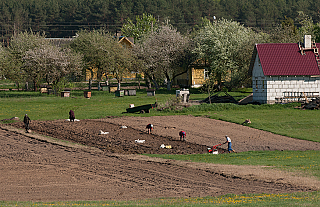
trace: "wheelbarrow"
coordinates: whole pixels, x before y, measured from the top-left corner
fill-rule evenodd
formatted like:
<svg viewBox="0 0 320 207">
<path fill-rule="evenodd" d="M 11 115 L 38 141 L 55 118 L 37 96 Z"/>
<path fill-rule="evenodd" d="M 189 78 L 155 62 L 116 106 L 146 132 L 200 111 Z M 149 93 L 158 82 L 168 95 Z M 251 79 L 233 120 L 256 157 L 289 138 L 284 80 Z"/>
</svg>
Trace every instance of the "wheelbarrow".
<svg viewBox="0 0 320 207">
<path fill-rule="evenodd" d="M 211 147 L 213 148 L 208 148 L 208 153 L 214 154 L 218 154 L 218 149 L 217 151 L 216 147 L 221 145 L 223 144 L 220 144 L 216 145 Z"/>
</svg>

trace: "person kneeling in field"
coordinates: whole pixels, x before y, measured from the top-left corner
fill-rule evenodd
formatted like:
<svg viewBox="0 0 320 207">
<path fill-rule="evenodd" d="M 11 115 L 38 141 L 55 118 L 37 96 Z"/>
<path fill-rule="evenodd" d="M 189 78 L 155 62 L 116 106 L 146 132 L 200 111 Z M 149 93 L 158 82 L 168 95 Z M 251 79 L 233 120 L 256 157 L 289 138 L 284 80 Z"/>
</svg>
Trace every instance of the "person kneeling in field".
<svg viewBox="0 0 320 207">
<path fill-rule="evenodd" d="M 153 129 L 153 125 L 151 124 L 149 124 L 146 126 L 148 134 L 150 134 Z"/>
<path fill-rule="evenodd" d="M 180 141 L 185 141 L 186 136 L 186 132 L 182 131 L 180 131 L 179 134 L 180 137 Z"/>
</svg>

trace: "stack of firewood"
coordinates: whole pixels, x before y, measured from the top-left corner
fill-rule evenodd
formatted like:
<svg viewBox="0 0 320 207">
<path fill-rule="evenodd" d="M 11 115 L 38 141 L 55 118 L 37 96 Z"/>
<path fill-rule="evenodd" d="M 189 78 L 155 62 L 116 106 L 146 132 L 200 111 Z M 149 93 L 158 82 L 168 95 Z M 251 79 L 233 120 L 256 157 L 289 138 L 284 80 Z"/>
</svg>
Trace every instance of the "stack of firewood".
<svg viewBox="0 0 320 207">
<path fill-rule="evenodd" d="M 318 96 L 317 98 L 312 100 L 312 101 L 307 102 L 309 103 L 303 103 L 301 106 L 302 109 L 312 109 L 310 110 L 319 109 L 320 107 L 320 99 Z"/>
</svg>

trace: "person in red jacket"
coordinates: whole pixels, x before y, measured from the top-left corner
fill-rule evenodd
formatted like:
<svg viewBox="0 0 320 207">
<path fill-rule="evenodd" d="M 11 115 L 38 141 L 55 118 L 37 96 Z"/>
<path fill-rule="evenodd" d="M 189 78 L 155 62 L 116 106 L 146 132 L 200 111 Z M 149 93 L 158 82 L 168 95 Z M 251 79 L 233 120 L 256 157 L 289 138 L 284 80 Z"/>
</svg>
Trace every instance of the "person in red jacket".
<svg viewBox="0 0 320 207">
<path fill-rule="evenodd" d="M 180 131 L 179 134 L 180 137 L 180 141 L 185 141 L 186 136 L 186 132 L 182 131 Z"/>
<path fill-rule="evenodd" d="M 152 124 L 148 124 L 146 127 L 146 128 L 148 132 L 149 135 L 153 129 L 153 125 Z"/>
</svg>

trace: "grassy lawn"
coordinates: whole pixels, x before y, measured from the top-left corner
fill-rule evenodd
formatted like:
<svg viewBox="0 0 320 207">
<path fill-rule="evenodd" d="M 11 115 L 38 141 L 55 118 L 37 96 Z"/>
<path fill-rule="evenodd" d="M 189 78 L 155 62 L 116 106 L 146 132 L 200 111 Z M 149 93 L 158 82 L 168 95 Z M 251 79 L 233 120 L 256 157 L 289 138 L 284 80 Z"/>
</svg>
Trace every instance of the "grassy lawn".
<svg viewBox="0 0 320 207">
<path fill-rule="evenodd" d="M 89 99 L 84 98 L 83 91 L 71 91 L 71 97 L 65 98 L 52 95 L 42 94 L 38 92 L 6 91 L 0 91 L 0 102 L 1 106 L 0 111 L 0 120 L 11 118 L 15 116 L 22 118 L 27 113 L 30 118 L 34 120 L 47 120 L 64 119 L 68 118 L 68 113 L 70 109 L 74 110 L 77 119 L 95 119 L 108 116 L 139 115 L 141 114 L 123 114 L 129 106 L 129 104 L 133 104 L 136 106 L 147 104 L 152 104 L 156 102 L 160 103 L 164 103 L 175 98 L 175 90 L 168 91 L 164 89 L 162 90 L 156 91 L 156 96 L 147 96 L 146 90 L 137 90 L 137 96 L 133 96 L 115 97 L 114 93 L 109 93 L 105 91 L 92 91 L 92 97 Z M 193 98 L 202 99 L 206 98 L 206 94 L 201 94 L 195 89 Z M 246 94 L 240 93 L 234 93 L 239 100 L 247 95 Z M 145 114 L 145 116 L 158 115 L 163 115 L 153 110 L 151 114 Z"/>
<path fill-rule="evenodd" d="M 318 151 L 250 151 L 246 152 L 214 155 L 215 154 L 204 154 L 182 155 L 166 155 L 148 154 L 148 156 L 153 157 L 160 157 L 166 159 L 182 160 L 196 162 L 200 162 L 220 164 L 239 165 L 253 165 L 268 166 L 284 170 L 302 173 L 307 176 L 316 176 L 320 181 L 320 152 Z"/>
<path fill-rule="evenodd" d="M 256 194 L 236 195 L 230 194 L 222 196 L 217 197 L 187 198 L 167 198 L 151 199 L 128 201 L 70 201 L 48 202 L 24 202 L 4 201 L 0 201 L 0 206 L 6 207 L 7 206 L 15 206 L 19 207 L 26 206 L 37 206 L 41 207 L 48 206 L 90 206 L 94 207 L 107 206 L 127 206 L 131 207 L 146 206 L 165 207 L 163 206 L 190 207 L 217 206 L 221 207 L 234 206 L 243 206 L 262 207 L 269 206 L 267 207 L 278 206 L 320 206 L 320 192 L 302 193 L 301 191 L 300 193 L 282 194 Z"/>
</svg>

